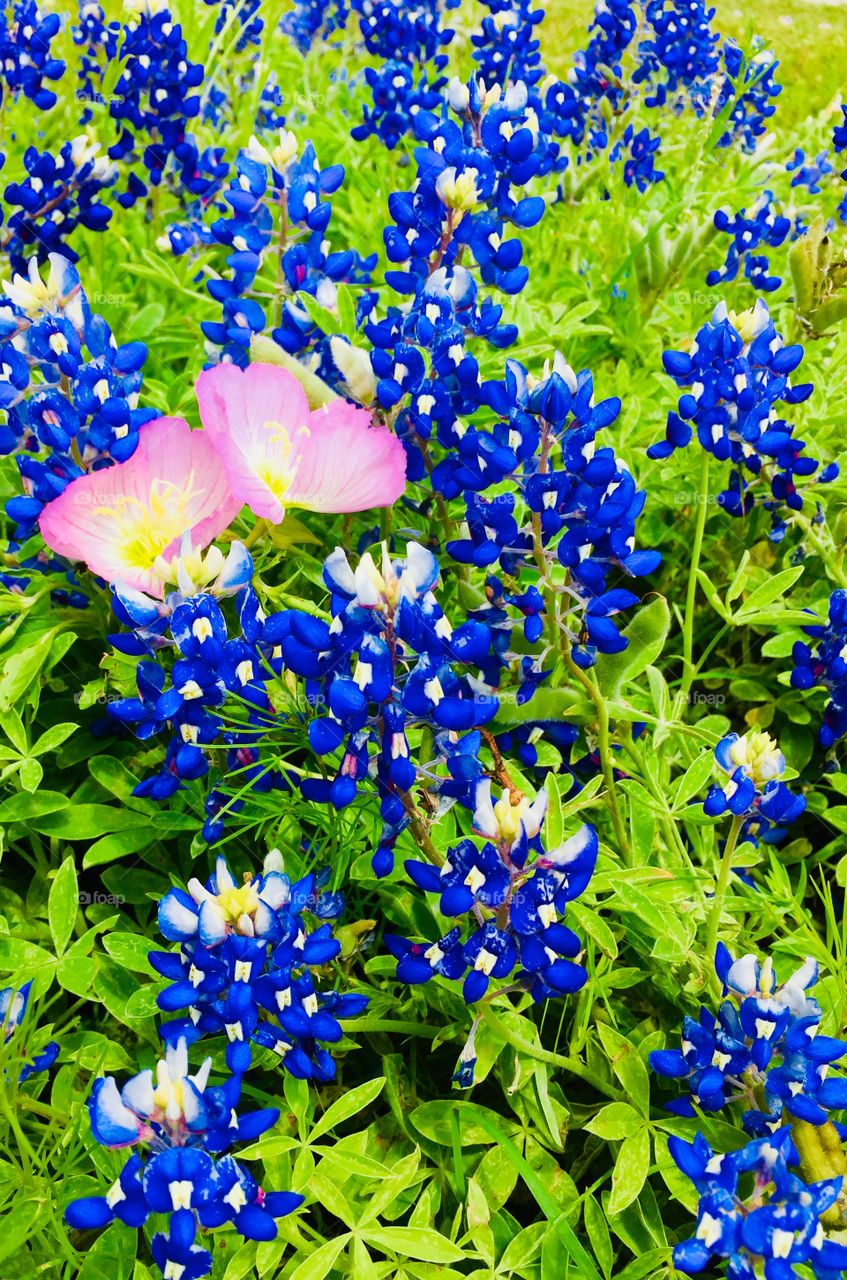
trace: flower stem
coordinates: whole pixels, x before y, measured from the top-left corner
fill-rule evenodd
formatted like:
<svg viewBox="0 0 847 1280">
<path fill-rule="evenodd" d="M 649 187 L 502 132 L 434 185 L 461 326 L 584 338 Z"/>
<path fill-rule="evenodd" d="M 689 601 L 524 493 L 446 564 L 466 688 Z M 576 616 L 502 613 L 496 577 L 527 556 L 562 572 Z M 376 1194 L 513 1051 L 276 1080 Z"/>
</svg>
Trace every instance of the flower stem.
<svg viewBox="0 0 847 1280">
<path fill-rule="evenodd" d="M 707 923 L 707 929 L 705 953 L 709 964 L 713 962 L 717 941 L 717 936 L 727 889 L 731 872 L 731 863 L 743 822 L 743 815 L 737 815 L 733 817 L 720 865 L 714 897 Z"/>
<path fill-rule="evenodd" d="M 697 575 L 701 556 L 709 494 L 709 470 L 710 454 L 703 448 L 699 483 L 697 493 L 697 507 L 694 536 L 686 596 L 685 615 L 683 623 L 683 676 L 678 696 L 678 705 L 681 709 L 687 698 L 696 670 L 693 660 L 693 637 L 697 583 Z"/>
</svg>

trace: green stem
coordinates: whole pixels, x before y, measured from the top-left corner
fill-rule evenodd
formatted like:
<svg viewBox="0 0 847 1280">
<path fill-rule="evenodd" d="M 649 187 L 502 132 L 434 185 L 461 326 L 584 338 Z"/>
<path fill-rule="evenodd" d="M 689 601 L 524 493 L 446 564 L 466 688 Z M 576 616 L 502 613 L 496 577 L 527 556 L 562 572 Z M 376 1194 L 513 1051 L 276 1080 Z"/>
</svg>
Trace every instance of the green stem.
<svg viewBox="0 0 847 1280">
<path fill-rule="evenodd" d="M 489 1005 L 483 1010 L 483 1019 L 494 1033 L 521 1053 L 536 1060 L 558 1067 L 590 1084 L 599 1092 L 614 1100 L 620 1100 L 621 1094 L 616 1088 L 598 1077 L 597 1072 L 575 1058 L 558 1054 L 534 1044 L 510 1029 L 505 1020 L 498 1019 L 495 1010 Z"/>
<path fill-rule="evenodd" d="M 698 572 L 702 549 L 709 495 L 709 453 L 704 449 L 702 453 L 699 483 L 697 493 L 697 507 L 695 527 L 686 598 L 685 614 L 683 626 L 683 676 L 678 696 L 678 705 L 681 710 L 687 699 L 696 670 L 693 660 L 693 634 Z"/>
<path fill-rule="evenodd" d="M 268 529 L 269 525 L 267 520 L 263 518 L 258 518 L 253 527 L 244 540 L 243 544 L 246 548 L 250 549 Z"/>
<path fill-rule="evenodd" d="M 711 910 L 708 918 L 705 953 L 707 964 L 711 965 L 714 958 L 718 932 L 731 871 L 731 863 L 743 822 L 743 815 L 735 815 L 732 820 L 721 861 Z"/>
</svg>

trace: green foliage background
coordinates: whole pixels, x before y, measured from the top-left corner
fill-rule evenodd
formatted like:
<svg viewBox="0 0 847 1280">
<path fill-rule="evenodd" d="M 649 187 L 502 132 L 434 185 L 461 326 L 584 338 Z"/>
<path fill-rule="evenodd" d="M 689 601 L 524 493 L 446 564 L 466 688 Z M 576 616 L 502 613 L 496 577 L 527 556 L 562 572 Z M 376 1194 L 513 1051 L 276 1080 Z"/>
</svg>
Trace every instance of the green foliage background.
<svg viewBox="0 0 847 1280">
<path fill-rule="evenodd" d="M 234 1246 L 235 1235 L 216 1236 L 215 1278 L 520 1277 L 530 1280 L 643 1280 L 670 1275 L 670 1247 L 691 1228 L 692 1191 L 667 1158 L 666 1137 L 697 1126 L 668 1116 L 646 1065 L 648 1051 L 674 1040 L 683 1015 L 713 994 L 702 939 L 722 831 L 689 806 L 710 779 L 712 746 L 728 729 L 771 727 L 808 796 L 809 809 L 785 846 L 738 851 L 757 888 L 734 879 L 720 930 L 733 950 L 772 950 L 783 970 L 808 953 L 820 961 L 824 1030 L 835 1035 L 847 1025 L 847 944 L 842 909 L 846 873 L 847 773 L 825 766 L 814 738 L 824 696 L 787 688 L 788 655 L 807 607 L 820 611 L 843 576 L 846 481 L 828 487 L 823 531 L 800 516 L 783 544 L 770 544 L 761 515 L 737 522 L 707 504 L 702 584 L 688 618 L 698 665 L 689 700 L 678 698 L 687 583 L 701 474 L 694 449 L 658 465 L 644 457 L 676 396 L 660 365 L 663 348 L 684 346 L 718 301 L 702 281 L 723 256 L 710 224 L 718 205 L 751 202 L 773 163 L 784 164 L 798 144 L 813 157 L 830 136 L 847 39 L 835 5 L 719 5 L 717 25 L 742 39 L 755 28 L 778 50 L 786 86 L 765 157 L 715 152 L 705 124 L 687 116 L 662 120 L 664 181 L 641 198 L 613 177 L 607 202 L 590 175 L 525 238 L 530 284 L 505 310 L 521 327 L 519 358 L 537 371 L 557 347 L 575 368 L 591 367 L 599 395 L 623 398 L 611 441 L 650 495 L 639 540 L 662 549 L 664 564 L 630 626 L 631 649 L 599 667 L 625 778 L 620 784 L 628 849 L 613 838 L 600 779 L 572 797 L 555 747 L 542 748 L 564 834 L 586 819 L 599 824 L 603 846 L 595 879 L 570 914 L 585 943 L 589 983 L 577 997 L 543 1009 L 495 1003 L 481 1023 L 476 1087 L 460 1093 L 449 1082 L 471 1021 L 461 997 L 441 981 L 405 989 L 379 942 L 383 929 L 429 937 L 440 923 L 401 871 L 415 845 L 405 836 L 393 877 L 377 882 L 369 866 L 379 818 L 365 797 L 339 815 L 292 798 L 244 792 L 245 810 L 228 825 L 224 849 L 234 870 L 257 869 L 266 850 L 279 845 L 296 873 L 306 839 L 349 898 L 337 978 L 372 998 L 341 1047 L 338 1084 L 314 1091 L 268 1065 L 249 1076 L 248 1093 L 259 1105 L 282 1099 L 283 1121 L 251 1151 L 266 1185 L 303 1191 L 309 1212 L 283 1222 L 277 1242 Z M 50 609 L 45 579 L 23 597 L 0 592 L 0 825 L 3 845 L 0 962 L 5 982 L 35 981 L 27 1047 L 57 1036 L 62 1046 L 59 1068 L 18 1090 L 19 1041 L 0 1047 L 0 1192 L 7 1216 L 0 1237 L 2 1279 L 151 1280 L 149 1252 L 119 1223 L 96 1238 L 68 1238 L 60 1214 L 67 1200 L 109 1184 L 124 1160 L 92 1143 L 84 1104 L 97 1073 L 129 1074 L 154 1060 L 156 979 L 145 956 L 155 932 L 155 903 L 173 880 L 208 872 L 209 854 L 198 839 L 204 792 L 191 785 L 163 806 L 131 796 L 133 785 L 159 762 L 160 747 L 99 736 L 105 700 L 130 689 L 132 666 L 105 648 L 110 612 L 105 596 L 83 613 Z M 191 262 L 164 255 L 155 238 L 179 210 L 165 189 L 151 207 L 117 213 L 108 234 L 79 236 L 83 284 L 121 341 L 139 337 L 150 345 L 145 401 L 196 422 L 193 384 L 205 358 L 198 323 L 215 315 Z M 323 162 L 344 162 L 348 180 L 333 202 L 332 243 L 379 250 L 388 194 L 410 182 L 410 144 L 394 153 L 349 139 L 363 89 L 337 73 L 364 65 L 348 48 L 299 56 L 281 35 L 267 35 L 261 60 L 277 71 L 298 137 L 312 139 Z M 256 549 L 260 589 L 271 606 L 325 607 L 319 564 L 334 544 L 354 540 L 360 524 L 305 515 Z M 804 369 L 817 391 L 795 414 L 816 458 L 837 459 L 845 441 L 847 355 L 842 326 L 809 343 Z M 214 7 L 180 3 L 192 54 L 226 82 L 238 74 L 230 40 L 213 38 Z M 584 2 L 552 0 L 542 36 L 547 65 L 562 72 L 589 19 Z M 587 748 L 597 744 L 596 712 L 562 681 L 539 694 L 530 711 L 581 723 Z M 21 103 L 4 120 L 5 181 L 15 176 L 32 121 Z M 786 283 L 772 301 L 783 333 L 800 333 L 785 249 L 772 256 Z M 230 155 L 250 137 L 256 98 L 241 94 L 224 142 Z M 47 142 L 61 143 L 79 106 L 69 91 L 43 123 Z M 286 725 L 274 741 L 279 761 L 303 761 L 306 729 Z M 465 6 L 450 60 L 467 74 L 474 11 Z M 721 1117 L 700 1126 L 717 1149 L 737 1147 L 740 1133 Z M 452 810 L 429 834 L 444 850 L 468 822 Z M 823 196 L 798 202 L 807 216 L 831 211 L 843 190 L 835 181 Z M 448 616 L 462 616 L 464 585 L 447 574 L 442 599 Z M 274 695 L 279 710 L 297 708 L 297 688 L 282 679 Z M 722 292 L 738 310 L 755 299 L 744 281 Z M 15 491 L 14 467 L 2 461 L 3 490 Z M 264 6 L 268 33 L 284 5 Z M 512 777 L 531 794 L 541 778 Z M 521 717 L 506 707 L 499 724 Z"/>
</svg>

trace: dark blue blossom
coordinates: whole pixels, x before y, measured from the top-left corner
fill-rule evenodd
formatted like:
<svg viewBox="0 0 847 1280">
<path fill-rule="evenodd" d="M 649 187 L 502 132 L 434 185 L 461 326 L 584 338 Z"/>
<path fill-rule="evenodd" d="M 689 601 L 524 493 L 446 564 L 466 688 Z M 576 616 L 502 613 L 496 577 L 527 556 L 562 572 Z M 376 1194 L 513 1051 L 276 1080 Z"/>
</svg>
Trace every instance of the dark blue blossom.
<svg viewBox="0 0 847 1280">
<path fill-rule="evenodd" d="M 799 1274 L 794 1268 L 801 1265 L 819 1280 L 836 1280 L 847 1264 L 847 1246 L 827 1238 L 821 1218 L 839 1197 L 841 1177 L 808 1184 L 788 1170 L 798 1159 L 788 1126 L 764 1138 L 754 1139 L 738 1151 L 717 1155 L 699 1133 L 691 1145 L 673 1135 L 669 1140 L 669 1152 L 682 1173 L 692 1181 L 700 1196 L 695 1235 L 674 1246 L 674 1267 L 689 1275 L 711 1268 L 718 1260 L 728 1260 L 726 1275 L 733 1280 L 749 1280 L 760 1274 L 778 1280 Z"/>
<path fill-rule="evenodd" d="M 139 1143 L 147 1148 L 146 1158 L 133 1154 L 106 1195 L 74 1199 L 64 1211 L 69 1226 L 81 1230 L 101 1228 L 116 1220 L 138 1230 L 152 1214 L 169 1215 L 168 1233 L 153 1236 L 152 1253 L 164 1277 L 207 1275 L 211 1269 L 211 1254 L 194 1243 L 198 1227 L 210 1229 L 230 1222 L 245 1240 L 271 1240 L 277 1235 L 276 1219 L 287 1215 L 301 1205 L 303 1197 L 292 1193 L 265 1192 L 246 1168 L 224 1152 L 237 1140 L 251 1142 L 277 1122 L 279 1111 L 271 1108 L 239 1116 L 235 1110 L 241 1095 L 241 1077 L 236 1073 L 220 1087 L 209 1084 L 211 1059 L 207 1059 L 196 1074 L 190 1074 L 185 1040 L 168 1047 L 165 1060 L 129 1079 L 120 1092 L 113 1077 L 97 1079 L 89 1105 L 92 1132 L 97 1142 L 114 1149 Z"/>
<path fill-rule="evenodd" d="M 649 1058 L 658 1075 L 683 1081 L 689 1094 L 669 1102 L 667 1109 L 679 1115 L 693 1116 L 695 1107 L 715 1112 L 736 1101 L 744 1105 L 743 1125 L 752 1135 L 764 1136 L 780 1128 L 785 1114 L 819 1127 L 833 1110 L 841 1110 L 847 1102 L 847 1080 L 829 1075 L 830 1065 L 847 1054 L 847 1043 L 818 1033 L 822 1012 L 817 1002 L 805 992 L 817 980 L 818 966 L 810 958 L 785 982 L 779 986 L 771 960 L 760 964 L 752 954 L 734 961 L 724 945 L 719 943 L 715 965 L 726 996 L 716 1015 L 702 1007 L 698 1018 L 684 1018 L 681 1049 L 655 1050 Z"/>
<path fill-rule="evenodd" d="M 684 391 L 676 412 L 669 412 L 665 440 L 647 449 L 651 458 L 663 458 L 689 443 L 695 429 L 700 445 L 719 461 L 731 463 L 733 470 L 729 486 L 718 495 L 718 503 L 732 515 L 740 516 L 752 509 L 757 497 L 774 521 L 773 537 L 778 540 L 784 532 L 783 512 L 800 511 L 804 500 L 797 483 L 817 473 L 820 463 L 805 453 L 805 442 L 794 437 L 794 427 L 779 415 L 779 406 L 801 403 L 814 391 L 811 383 L 793 385 L 790 376 L 803 360 L 801 344 L 785 344 L 761 298 L 752 310 L 736 315 L 729 313 L 724 302 L 717 306 L 710 321 L 699 330 L 690 351 L 665 351 L 663 359 L 666 372 Z M 837 476 L 837 467 L 831 465 L 822 469 L 817 482 L 824 483 Z M 742 467 L 752 479 L 748 482 L 741 473 Z"/>
<path fill-rule="evenodd" d="M 474 1003 L 487 995 L 492 979 L 506 979 L 519 966 L 514 980 L 538 1002 L 580 989 L 588 976 L 576 959 L 582 949 L 579 938 L 562 922 L 567 903 L 584 892 L 594 870 L 598 847 L 596 833 L 589 825 L 554 850 L 545 850 L 540 837 L 547 797 L 542 791 L 532 803 L 505 793 L 496 804 L 492 802 L 490 779 L 478 781 L 475 792 L 474 829 L 485 843 L 467 838 L 449 850 L 442 867 L 409 860 L 405 868 L 416 885 L 426 892 L 439 893 L 439 911 L 444 916 L 469 918 L 438 941 L 419 943 L 389 934 L 385 943 L 398 960 L 397 977 L 416 985 L 437 975 L 461 983 L 465 1002 Z"/>
</svg>

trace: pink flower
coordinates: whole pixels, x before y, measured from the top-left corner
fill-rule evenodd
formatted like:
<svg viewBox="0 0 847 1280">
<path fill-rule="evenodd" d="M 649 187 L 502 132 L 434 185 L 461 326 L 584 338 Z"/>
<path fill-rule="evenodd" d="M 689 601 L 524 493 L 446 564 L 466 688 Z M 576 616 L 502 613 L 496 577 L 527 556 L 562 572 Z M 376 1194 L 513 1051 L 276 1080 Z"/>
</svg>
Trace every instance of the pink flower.
<svg viewBox="0 0 847 1280">
<path fill-rule="evenodd" d="M 230 523 L 243 504 L 232 496 L 224 468 L 209 434 L 191 430 L 188 423 L 179 418 L 161 418 L 141 428 L 137 449 L 128 461 L 79 477 L 41 512 L 39 523 L 43 539 L 53 551 L 75 561 L 84 561 L 96 575 L 162 598 L 168 563 L 176 556 L 182 535 L 189 530 L 194 547 L 205 547 Z"/>
<path fill-rule="evenodd" d="M 384 427 L 371 425 L 371 414 L 340 399 L 311 412 L 300 382 L 286 370 L 270 364 L 255 363 L 242 370 L 229 363 L 202 371 L 196 387 L 203 427 L 217 447 L 232 490 L 239 503 L 247 503 L 255 514 L 279 524 L 289 506 L 323 512 L 352 512 L 391 505 L 405 489 L 405 452 L 399 440 Z"/>
</svg>

